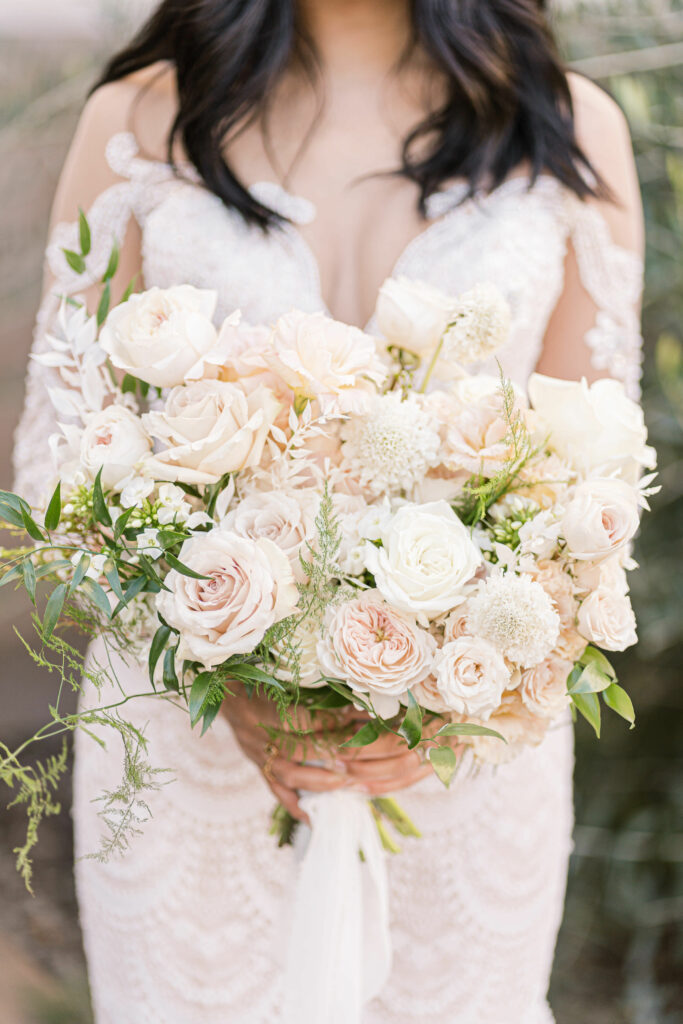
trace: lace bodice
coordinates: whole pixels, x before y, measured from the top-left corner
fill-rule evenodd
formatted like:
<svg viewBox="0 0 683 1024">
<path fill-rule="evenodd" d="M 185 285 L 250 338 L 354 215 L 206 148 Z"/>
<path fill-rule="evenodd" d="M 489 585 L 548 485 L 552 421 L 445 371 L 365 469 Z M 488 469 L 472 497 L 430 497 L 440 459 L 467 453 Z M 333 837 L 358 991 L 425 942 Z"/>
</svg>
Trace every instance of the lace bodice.
<svg viewBox="0 0 683 1024">
<path fill-rule="evenodd" d="M 267 834 L 272 799 L 257 771 L 243 755 L 222 718 L 202 740 L 169 704 L 143 701 L 130 705 L 130 714 L 147 734 L 151 762 L 171 769 L 174 780 L 149 797 L 154 817 L 125 858 L 104 865 L 88 859 L 77 864 L 78 893 L 97 1024 L 277 1024 L 282 998 L 280 964 L 292 864 L 288 851 L 278 851 Z M 571 830 L 572 730 L 566 722 L 551 731 L 543 744 L 505 767 L 458 778 L 450 793 L 429 778 L 400 798 L 424 834 L 389 863 L 395 969 L 385 993 L 368 1008 L 367 1024 L 417 1024 L 436 1017 L 452 1024 L 552 1024 L 545 996 L 562 904 Z M 428 225 L 397 259 L 393 274 L 421 279 L 454 294 L 480 281 L 493 281 L 508 298 L 513 312 L 511 337 L 500 356 L 504 371 L 523 388 L 540 355 L 548 321 L 563 290 L 565 259 L 572 246 L 582 283 L 598 313 L 586 338 L 595 366 L 625 380 L 632 394 L 637 394 L 640 342 L 637 313 L 642 270 L 638 257 L 614 244 L 601 214 L 566 192 L 554 179 L 542 175 L 530 189 L 522 179 L 510 180 L 492 193 L 467 199 L 457 184 L 430 199 Z M 118 181 L 98 197 L 88 212 L 94 241 L 85 280 L 68 270 L 60 248 L 77 246 L 77 225 L 58 224 L 48 247 L 47 262 L 56 281 L 39 314 L 35 345 L 40 350 L 62 295 L 75 294 L 103 275 L 114 236 L 122 240 L 131 216 L 140 224 L 145 284 L 167 286 L 183 282 L 218 290 L 220 317 L 239 307 L 248 321 L 269 321 L 294 306 L 311 311 L 325 309 L 316 260 L 300 229 L 317 211 L 270 182 L 253 186 L 258 197 L 290 218 L 290 223 L 268 235 L 248 226 L 203 187 L 187 167 L 179 179 L 167 165 L 140 158 L 134 136 L 123 133 L 110 139 L 106 158 Z M 46 441 L 55 424 L 45 392 L 50 372 L 33 363 L 15 453 L 18 491 L 35 498 L 53 475 Z M 120 751 L 113 744 L 107 752 L 78 734 L 74 796 L 77 854 L 97 849 L 101 827 L 92 799 L 120 781 Z M 138 691 L 146 671 L 141 666 L 126 685 Z"/>
</svg>

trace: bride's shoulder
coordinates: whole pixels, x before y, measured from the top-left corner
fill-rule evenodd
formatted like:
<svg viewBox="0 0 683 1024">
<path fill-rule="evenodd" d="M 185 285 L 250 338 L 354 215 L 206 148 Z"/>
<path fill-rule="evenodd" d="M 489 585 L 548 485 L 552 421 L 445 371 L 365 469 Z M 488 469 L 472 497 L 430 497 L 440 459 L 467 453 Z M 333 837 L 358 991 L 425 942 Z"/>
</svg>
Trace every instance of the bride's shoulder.
<svg viewBox="0 0 683 1024">
<path fill-rule="evenodd" d="M 621 148 L 629 145 L 629 129 L 625 115 L 615 100 L 601 87 L 586 77 L 575 72 L 566 75 L 572 100 L 577 140 L 591 160 L 602 152 L 609 153 L 615 143 Z"/>
</svg>

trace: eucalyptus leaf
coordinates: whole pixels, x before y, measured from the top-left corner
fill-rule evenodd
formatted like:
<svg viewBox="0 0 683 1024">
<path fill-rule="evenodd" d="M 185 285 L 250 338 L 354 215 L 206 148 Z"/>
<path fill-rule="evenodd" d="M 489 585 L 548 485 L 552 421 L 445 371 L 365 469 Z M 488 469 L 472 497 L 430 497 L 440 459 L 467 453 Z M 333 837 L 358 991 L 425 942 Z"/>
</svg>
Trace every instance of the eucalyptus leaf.
<svg viewBox="0 0 683 1024">
<path fill-rule="evenodd" d="M 449 746 L 437 746 L 430 749 L 428 753 L 429 760 L 433 768 L 435 773 L 442 783 L 448 788 L 451 782 L 457 766 L 457 758 L 455 753 Z"/>
</svg>

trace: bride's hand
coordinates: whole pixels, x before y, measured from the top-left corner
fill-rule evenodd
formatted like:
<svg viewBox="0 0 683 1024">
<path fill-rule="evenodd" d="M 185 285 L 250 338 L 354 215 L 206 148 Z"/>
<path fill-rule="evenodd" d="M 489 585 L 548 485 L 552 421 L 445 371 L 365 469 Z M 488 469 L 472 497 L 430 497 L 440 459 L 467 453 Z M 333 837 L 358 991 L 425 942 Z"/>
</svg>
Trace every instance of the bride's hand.
<svg viewBox="0 0 683 1024">
<path fill-rule="evenodd" d="M 367 720 L 367 715 L 352 708 L 325 718 L 317 714 L 314 721 L 303 711 L 296 712 L 296 729 L 308 732 L 305 741 L 294 738 L 277 746 L 271 744 L 266 727 L 283 731 L 283 726 L 276 709 L 268 699 L 248 695 L 241 687 L 235 686 L 233 692 L 224 702 L 221 709 L 245 755 L 257 765 L 277 800 L 298 820 L 308 821 L 298 802 L 298 790 L 321 792 L 349 788 L 374 796 L 392 792 L 408 787 L 431 773 L 431 768 L 416 751 L 410 751 L 400 738 L 387 733 L 367 748 L 336 748 L 331 754 L 329 730 L 345 727 L 347 737 L 359 728 L 352 723 Z M 320 767 L 304 764 L 306 760 L 321 761 Z"/>
</svg>

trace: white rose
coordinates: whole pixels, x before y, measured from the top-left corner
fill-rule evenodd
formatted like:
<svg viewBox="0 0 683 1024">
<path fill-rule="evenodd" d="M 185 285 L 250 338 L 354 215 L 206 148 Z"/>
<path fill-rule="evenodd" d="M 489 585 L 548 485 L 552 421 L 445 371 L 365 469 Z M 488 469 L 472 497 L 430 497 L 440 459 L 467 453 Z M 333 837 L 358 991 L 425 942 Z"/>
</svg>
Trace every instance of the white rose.
<svg viewBox="0 0 683 1024">
<path fill-rule="evenodd" d="M 375 313 L 378 325 L 385 338 L 392 344 L 423 356 L 431 354 L 445 331 L 453 304 L 453 300 L 435 288 L 421 281 L 415 281 L 405 277 L 387 279 L 381 287 Z"/>
<path fill-rule="evenodd" d="M 295 311 L 281 317 L 276 323 L 270 346 L 262 354 L 268 366 L 299 396 L 318 400 L 323 414 L 332 415 L 363 410 L 368 395 L 375 393 L 375 387 L 384 381 L 386 373 L 378 356 L 374 339 L 359 329 L 334 320 L 320 313 L 309 314 Z"/>
<path fill-rule="evenodd" d="M 501 654 L 488 642 L 476 637 L 462 636 L 444 645 L 437 653 L 434 662 L 436 685 L 447 710 L 476 717 L 485 720 L 500 706 L 503 693 L 510 684 L 510 672 Z"/>
<path fill-rule="evenodd" d="M 636 622 L 629 596 L 600 585 L 596 590 L 589 594 L 580 605 L 577 618 L 578 630 L 583 637 L 602 648 L 613 651 L 622 651 L 637 643 Z"/>
<path fill-rule="evenodd" d="M 468 530 L 444 500 L 422 505 L 404 505 L 381 529 L 382 548 L 370 544 L 366 545 L 366 567 L 374 575 L 377 587 L 392 606 L 416 615 L 421 622 L 449 611 L 464 600 L 463 588 L 481 565 L 481 553 L 471 538 Z"/>
<path fill-rule="evenodd" d="M 599 379 L 589 386 L 585 380 L 578 382 L 564 380 L 533 374 L 529 380 L 528 391 L 533 406 L 551 435 L 550 444 L 553 449 L 582 473 L 587 475 L 598 470 L 605 476 L 616 470 L 622 478 L 632 483 L 637 481 L 642 467 L 653 468 L 656 460 L 654 450 L 646 444 L 647 434 L 642 410 L 638 404 L 628 398 L 621 383 L 612 379 Z"/>
<path fill-rule="evenodd" d="M 562 518 L 562 532 L 567 543 L 569 554 L 575 559 L 596 561 L 607 557 L 625 546 L 634 536 L 639 526 L 638 495 L 635 489 L 623 480 L 607 478 L 589 480 L 577 486 Z"/>
<path fill-rule="evenodd" d="M 179 658 L 200 662 L 205 668 L 213 668 L 232 656 L 251 653 L 272 625 L 294 612 L 298 599 L 298 593 L 287 558 L 274 543 L 265 539 L 253 540 L 239 536 L 231 531 L 218 528 L 208 533 L 196 535 L 184 543 L 179 557 L 184 564 L 207 579 L 190 578 L 172 570 L 164 580 L 169 591 L 161 591 L 156 600 L 157 609 L 166 622 L 180 633 Z"/>
<path fill-rule="evenodd" d="M 260 386 L 248 394 L 237 384 L 211 380 L 203 380 L 175 388 L 169 393 L 163 411 L 146 413 L 144 420 L 149 432 L 167 445 L 166 449 L 156 454 L 149 460 L 148 469 L 157 479 L 187 483 L 211 484 L 217 482 L 224 474 L 260 464 L 267 436 L 281 406 L 268 388 Z"/>
<path fill-rule="evenodd" d="M 269 539 L 279 547 L 289 560 L 295 579 L 303 583 L 306 576 L 300 560 L 300 553 L 307 557 L 308 553 L 303 546 L 307 539 L 311 542 L 315 533 L 314 521 L 319 500 L 315 492 L 305 491 L 298 494 L 291 494 L 281 491 L 255 492 L 245 497 L 226 515 L 221 525 L 245 537 Z"/>
<path fill-rule="evenodd" d="M 111 311 L 101 331 L 99 342 L 114 366 L 154 386 L 169 387 L 182 383 L 195 365 L 216 343 L 217 333 L 211 319 L 215 310 L 217 296 L 214 291 L 199 290 L 187 284 L 166 289 L 154 287 L 143 293 L 131 295 L 129 299 Z"/>
<path fill-rule="evenodd" d="M 90 480 L 94 480 L 101 467 L 102 471 L 101 481 L 104 488 L 117 490 L 124 486 L 137 464 L 150 453 L 151 441 L 139 418 L 124 406 L 111 405 L 90 417 L 82 432 L 80 440 L 80 464 Z"/>
</svg>

